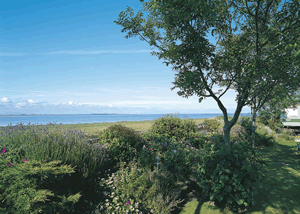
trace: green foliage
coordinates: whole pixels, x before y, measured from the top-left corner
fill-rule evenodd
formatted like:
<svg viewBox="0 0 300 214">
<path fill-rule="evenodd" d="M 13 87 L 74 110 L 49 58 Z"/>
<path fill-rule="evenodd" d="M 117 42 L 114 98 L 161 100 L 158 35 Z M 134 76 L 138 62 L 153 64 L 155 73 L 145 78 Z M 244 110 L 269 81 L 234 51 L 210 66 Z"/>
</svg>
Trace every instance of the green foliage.
<svg viewBox="0 0 300 214">
<path fill-rule="evenodd" d="M 242 117 L 240 121 L 241 127 L 242 125 L 245 129 L 247 134 L 246 134 L 247 136 L 246 137 L 247 139 L 251 139 L 252 135 L 252 122 L 250 117 L 243 117 L 243 119 Z M 254 127 L 254 132 L 256 129 L 256 127 Z"/>
<path fill-rule="evenodd" d="M 282 122 L 281 121 L 280 112 L 275 113 L 274 118 L 272 113 L 269 112 L 271 111 L 266 110 L 263 110 L 259 111 L 259 116 L 257 121 L 270 128 L 275 131 L 276 131 L 280 130 L 277 128 L 283 128 L 284 126 Z"/>
<path fill-rule="evenodd" d="M 150 131 L 151 133 L 161 135 L 170 139 L 174 136 L 176 140 L 188 140 L 190 131 L 191 132 L 197 132 L 197 127 L 194 120 L 180 120 L 182 119 L 175 117 L 174 119 L 171 114 L 171 116 L 169 117 L 164 117 L 156 119 L 152 125 Z"/>
<path fill-rule="evenodd" d="M 258 126 L 258 127 L 255 134 L 255 144 L 258 146 L 270 146 L 274 145 L 275 141 L 275 136 L 273 135 L 269 135 L 268 130 L 261 126 Z"/>
<path fill-rule="evenodd" d="M 180 148 L 179 146 L 174 150 L 170 151 L 170 150 L 165 152 L 161 157 L 163 166 L 165 166 L 167 170 L 171 172 L 173 174 L 174 178 L 174 182 L 179 181 L 183 182 L 190 179 L 192 175 L 193 177 L 195 170 L 196 172 L 195 163 L 199 163 L 201 161 L 201 157 L 198 150 L 195 150 L 190 148 L 191 146 L 186 145 L 186 148 Z"/>
<path fill-rule="evenodd" d="M 292 133 L 284 132 L 281 134 L 281 138 L 285 139 L 286 140 L 293 140 L 296 138 L 290 134 Z"/>
<path fill-rule="evenodd" d="M 207 127 L 207 131 L 210 132 L 217 132 L 218 129 L 221 128 L 221 122 L 217 119 L 205 119 L 207 120 L 203 120 L 205 121 L 203 122 L 206 127 Z"/>
<path fill-rule="evenodd" d="M 194 147 L 198 149 L 200 149 L 204 148 L 204 147 L 209 140 L 209 137 L 206 135 L 202 133 L 202 134 L 190 132 L 189 135 L 189 141 L 192 147 Z"/>
<path fill-rule="evenodd" d="M 197 176 L 199 184 L 203 189 L 203 193 L 208 193 L 210 197 L 210 200 L 216 202 L 217 205 L 223 207 L 227 206 L 233 210 L 240 209 L 245 209 L 246 207 L 254 205 L 254 199 L 253 197 L 260 185 L 263 179 L 263 168 L 260 164 L 255 156 L 255 154 L 250 145 L 246 142 L 238 142 L 240 143 L 233 144 L 232 153 L 222 144 L 215 145 L 211 143 L 206 152 L 208 155 L 203 158 L 203 162 L 198 164 Z"/>
<path fill-rule="evenodd" d="M 142 141 L 141 137 L 133 128 L 129 128 L 125 126 L 118 124 L 116 124 L 109 127 L 101 133 L 99 137 L 103 140 L 111 140 L 114 138 L 116 138 L 124 140 L 128 145 L 129 146 L 134 148 L 139 151 L 142 147 L 141 141 Z"/>
<path fill-rule="evenodd" d="M 141 170 L 136 167 L 134 162 L 130 162 L 130 172 L 127 166 L 124 170 L 124 162 L 120 169 L 117 173 L 114 183 L 116 186 L 116 190 L 117 194 L 132 198 L 140 204 L 145 204 L 146 209 L 151 209 L 151 213 L 171 213 L 173 207 L 177 207 L 175 206 L 182 201 L 176 200 L 178 194 L 179 186 L 176 185 L 174 181 L 174 176 L 167 170 L 163 168 L 157 173 L 149 170 Z"/>
<path fill-rule="evenodd" d="M 3 167 L 5 162 L 3 159 L 0 159 L 0 164 L 1 170 L 0 177 L 2 181 L 0 184 L 0 189 L 1 193 L 0 198 L 1 202 L 5 202 L 8 213 L 52 213 L 74 213 L 74 204 L 79 201 L 81 196 L 80 192 L 69 191 L 71 190 L 70 186 L 66 187 L 68 185 L 62 186 L 55 186 L 57 187 L 52 189 L 42 188 L 48 186 L 48 183 L 55 182 L 61 179 L 63 179 L 64 175 L 69 175 L 75 172 L 70 166 L 63 165 L 55 166 L 60 164 L 60 161 L 55 161 L 48 163 L 42 164 L 36 161 L 28 161 L 24 163 L 17 164 L 12 167 Z"/>
<path fill-rule="evenodd" d="M 257 126 L 255 126 L 255 146 L 270 146 L 274 145 L 275 141 L 274 136 L 269 136 L 268 132 L 261 124 L 260 126 L 258 121 L 256 121 Z M 252 123 L 251 118 L 247 117 L 243 118 L 242 117 L 240 124 L 245 128 L 247 133 L 246 136 L 247 141 L 252 142 Z"/>
<path fill-rule="evenodd" d="M 65 164 L 74 166 L 78 166 L 76 170 L 81 172 L 86 177 L 95 173 L 102 167 L 104 160 L 104 155 L 106 155 L 106 151 L 102 146 L 96 145 L 92 145 L 86 142 L 85 134 L 82 132 L 75 129 L 64 129 L 60 127 L 55 127 L 55 129 L 50 131 L 47 127 L 42 128 L 33 126 L 25 126 L 21 125 L 13 127 L 8 127 L 0 131 L 1 138 L 0 149 L 7 148 L 4 158 L 5 157 L 7 164 L 11 163 L 21 163 L 26 158 L 30 160 L 34 160 L 46 162 L 61 160 Z"/>
<path fill-rule="evenodd" d="M 101 144 L 108 143 L 108 152 L 110 160 L 105 163 L 114 169 L 119 168 L 119 162 L 127 162 L 131 161 L 135 157 L 135 153 L 141 150 L 143 145 L 142 142 L 143 141 L 140 135 L 136 133 L 134 129 L 130 128 L 117 124 L 116 124 L 109 127 L 103 131 L 98 135 L 100 139 Z"/>
<path fill-rule="evenodd" d="M 108 154 L 110 158 L 107 162 L 106 160 L 106 169 L 108 165 L 111 168 L 115 169 L 119 168 L 119 166 L 120 162 L 124 162 L 129 163 L 129 161 L 133 160 L 136 155 L 137 151 L 134 147 L 130 147 L 132 146 L 123 138 L 122 137 L 118 138 L 114 138 L 111 140 L 109 140 L 108 149 Z"/>
</svg>

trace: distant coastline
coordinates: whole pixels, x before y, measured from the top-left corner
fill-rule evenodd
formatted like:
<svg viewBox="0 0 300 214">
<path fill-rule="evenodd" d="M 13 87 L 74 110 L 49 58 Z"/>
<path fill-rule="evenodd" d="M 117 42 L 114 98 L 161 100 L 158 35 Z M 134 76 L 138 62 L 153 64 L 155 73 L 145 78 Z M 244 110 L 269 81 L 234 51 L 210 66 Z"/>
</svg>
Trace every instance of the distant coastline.
<svg viewBox="0 0 300 214">
<path fill-rule="evenodd" d="M 14 114 L 4 115 L 0 115 L 0 117 L 16 116 L 20 117 L 21 116 L 48 116 L 46 115 L 52 116 L 56 116 L 73 115 L 158 115 L 156 114 L 124 114 L 108 113 L 96 113 L 94 114 L 20 114 L 12 115 Z M 221 113 L 188 113 L 191 114 L 223 114 Z M 179 114 L 177 113 L 167 113 L 171 115 L 172 114 Z M 161 113 L 159 114 L 163 114 L 165 113 Z"/>
<path fill-rule="evenodd" d="M 118 115 L 116 114 L 108 114 L 105 113 L 101 114 L 25 114 L 11 115 L 13 114 L 7 115 L 0 115 L 0 117 L 15 116 L 39 116 L 46 115 L 44 116 L 51 115 L 56 115 L 60 116 L 67 115 Z"/>
</svg>

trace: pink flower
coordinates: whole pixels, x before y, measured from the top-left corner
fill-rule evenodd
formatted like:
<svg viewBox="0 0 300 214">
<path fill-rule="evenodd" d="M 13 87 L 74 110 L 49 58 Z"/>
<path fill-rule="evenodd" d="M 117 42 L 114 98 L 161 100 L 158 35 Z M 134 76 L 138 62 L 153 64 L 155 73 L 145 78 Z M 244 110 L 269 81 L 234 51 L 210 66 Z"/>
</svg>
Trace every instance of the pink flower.
<svg viewBox="0 0 300 214">
<path fill-rule="evenodd" d="M 151 150 L 151 148 L 148 149 Z"/>
<path fill-rule="evenodd" d="M 28 161 L 26 160 L 28 159 L 24 159 L 24 162 Z"/>
<path fill-rule="evenodd" d="M 106 159 L 105 157 L 104 161 L 108 160 Z"/>
<path fill-rule="evenodd" d="M 2 153 L 5 153 L 6 149 L 5 147 L 2 151 Z"/>
<path fill-rule="evenodd" d="M 7 164 L 7 166 L 11 166 L 11 164 Z"/>
<path fill-rule="evenodd" d="M 143 208 L 145 206 L 143 203 Z"/>
</svg>

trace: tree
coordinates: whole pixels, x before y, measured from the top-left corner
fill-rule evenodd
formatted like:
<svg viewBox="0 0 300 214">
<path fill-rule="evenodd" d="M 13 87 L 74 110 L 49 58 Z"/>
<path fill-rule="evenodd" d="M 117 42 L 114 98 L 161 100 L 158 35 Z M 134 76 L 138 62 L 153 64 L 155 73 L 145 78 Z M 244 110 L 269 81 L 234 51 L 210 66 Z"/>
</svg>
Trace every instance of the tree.
<svg viewBox="0 0 300 214">
<path fill-rule="evenodd" d="M 257 41 L 253 44 L 252 51 L 249 57 L 255 60 L 256 66 L 254 66 L 255 73 L 264 71 L 268 73 L 272 70 L 276 70 L 277 74 L 289 72 L 289 68 L 295 72 L 299 71 L 299 64 L 299 48 L 296 47 L 299 43 L 299 37 L 293 37 L 295 42 L 290 44 L 297 48 L 293 49 L 290 49 L 286 47 L 279 46 L 284 40 L 280 31 L 272 26 L 270 28 L 266 28 L 267 20 L 274 16 L 274 12 L 278 9 L 278 4 L 272 4 L 273 1 L 268 1 L 265 10 L 258 7 L 263 5 L 264 1 L 256 1 L 257 5 L 249 5 L 246 0 L 246 9 L 241 6 L 237 3 L 234 3 L 234 7 L 240 11 L 244 11 L 241 13 L 251 15 L 247 22 L 249 23 L 244 34 L 240 38 L 244 37 L 251 47 L 251 41 Z M 263 74 L 262 79 L 256 80 L 256 88 L 250 92 L 250 95 L 248 99 L 248 103 L 251 107 L 252 125 L 252 140 L 253 148 L 255 145 L 254 134 L 256 113 L 265 103 L 273 97 L 277 97 L 276 102 L 281 103 L 281 109 L 291 105 L 296 105 L 292 102 L 287 102 L 287 100 L 283 101 L 288 95 L 288 93 L 293 93 L 299 84 L 291 84 L 292 80 L 287 80 L 282 87 L 283 84 L 277 81 L 267 81 L 268 76 Z M 280 14 L 278 16 L 284 20 L 288 19 L 292 16 L 295 17 L 295 14 L 300 12 L 296 9 L 285 12 L 286 15 L 289 11 L 289 16 L 284 16 Z M 228 53 L 232 48 L 230 42 L 226 41 L 227 45 L 223 46 Z M 237 67 L 240 63 L 241 57 L 237 56 L 238 61 L 229 61 L 231 65 L 236 64 Z M 233 89 L 238 90 L 237 85 L 231 85 Z M 292 25 L 296 25 L 298 20 L 295 19 Z M 227 53 L 227 56 L 222 59 L 227 59 L 231 55 Z M 224 85 L 228 86 L 230 84 L 225 81 Z M 267 13 L 272 10 L 273 14 L 269 14 Z M 293 63 L 296 57 L 297 64 Z M 289 8 L 292 8 L 293 4 L 291 4 Z M 285 32 L 287 26 L 282 32 Z M 299 36 L 299 27 L 297 31 Z M 251 12 L 253 8 L 255 12 Z M 261 22 L 261 26 L 257 25 Z"/>
<path fill-rule="evenodd" d="M 268 102 L 264 104 L 264 105 L 260 111 L 258 111 L 260 117 L 266 125 L 268 124 L 272 126 L 276 123 L 282 122 L 282 118 L 281 116 L 286 113 L 285 110 L 289 108 L 296 109 L 300 102 L 300 90 L 299 90 L 294 93 L 294 95 L 288 94 L 286 99 L 280 98 L 278 99 L 274 98 Z"/>
<path fill-rule="evenodd" d="M 283 68 L 299 65 L 299 53 L 298 44 L 294 42 L 299 38 L 300 21 L 299 14 L 299 4 L 298 0 L 284 4 L 279 12 L 275 10 L 279 4 L 279 0 L 254 0 L 252 5 L 248 6 L 248 1 L 238 0 L 213 0 L 209 1 L 187 0 L 165 0 L 145 2 L 141 0 L 144 10 L 148 10 L 150 14 L 146 20 L 142 19 L 142 11 L 133 18 L 133 11 L 129 6 L 125 13 L 121 11 L 118 21 L 113 21 L 123 27 L 122 32 L 129 31 L 125 38 L 139 35 L 140 39 L 158 48 L 160 52 L 151 52 L 152 55 L 157 55 L 159 59 L 164 58 L 166 65 L 172 64 L 174 70 L 180 71 L 175 79 L 173 91 L 176 87 L 180 88 L 178 95 L 187 98 L 195 94 L 199 97 L 199 103 L 207 97 L 211 97 L 216 101 L 224 116 L 224 125 L 223 130 L 225 143 L 231 150 L 230 130 L 236 123 L 243 107 L 250 104 L 268 89 L 270 94 L 262 103 L 271 99 L 275 95 L 271 93 L 277 84 L 281 84 L 287 87 L 286 83 L 290 81 L 289 89 L 299 88 L 300 74 L 296 69 L 289 69 L 286 73 Z M 220 99 L 230 87 L 238 90 L 237 101 L 237 107 L 232 120 L 228 121 L 227 110 Z M 208 42 L 205 37 L 210 28 L 214 28 L 211 33 L 219 36 L 218 43 L 221 49 L 215 54 L 216 47 Z M 223 90 L 212 92 L 213 83 L 222 86 L 227 85 L 226 90 L 218 96 Z M 159 32 L 154 27 L 166 29 L 166 37 L 162 38 Z M 242 24 L 239 22 L 241 15 L 247 19 Z M 240 26 L 241 27 L 239 36 L 234 34 Z M 275 55 L 284 49 L 286 54 Z M 232 30 L 231 25 L 234 20 L 236 25 Z M 178 45 L 174 44 L 178 39 L 182 42 Z M 206 76 L 204 70 L 208 71 Z M 263 67 L 268 66 L 269 70 Z M 130 14 L 130 18 L 125 17 Z M 234 11 L 230 12 L 231 7 Z M 161 43 L 160 47 L 157 42 Z"/>
</svg>

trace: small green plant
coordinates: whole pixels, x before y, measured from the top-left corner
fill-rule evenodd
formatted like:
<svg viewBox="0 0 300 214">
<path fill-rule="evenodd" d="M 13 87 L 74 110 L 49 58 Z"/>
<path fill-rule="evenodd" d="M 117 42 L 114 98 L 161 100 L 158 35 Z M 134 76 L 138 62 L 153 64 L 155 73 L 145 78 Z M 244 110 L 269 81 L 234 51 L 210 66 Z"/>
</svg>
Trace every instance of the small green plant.
<svg viewBox="0 0 300 214">
<path fill-rule="evenodd" d="M 263 167 L 258 161 L 252 148 L 247 142 L 239 142 L 234 144 L 231 153 L 225 145 L 221 144 L 215 145 L 211 144 L 207 148 L 206 152 L 207 156 L 204 157 L 202 162 L 198 164 L 198 168 L 197 172 L 198 180 L 203 189 L 203 194 L 209 194 L 211 201 L 214 201 L 217 206 L 225 208 L 227 206 L 235 211 L 239 209 L 243 210 L 248 207 L 254 205 L 254 196 L 257 192 L 257 190 L 260 186 L 263 179 Z"/>
<path fill-rule="evenodd" d="M 175 136 L 176 140 L 188 140 L 189 134 L 191 132 L 197 132 L 197 127 L 194 120 L 180 120 L 182 119 L 175 117 L 174 119 L 171 114 L 170 118 L 169 116 L 156 119 L 152 125 L 150 131 L 152 134 L 156 134 L 161 135 L 170 139 Z"/>
</svg>

